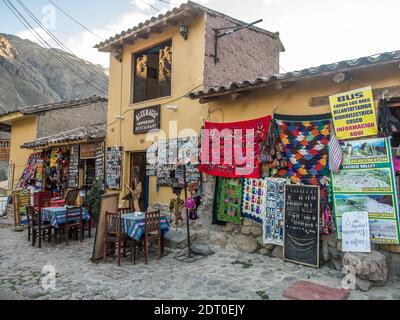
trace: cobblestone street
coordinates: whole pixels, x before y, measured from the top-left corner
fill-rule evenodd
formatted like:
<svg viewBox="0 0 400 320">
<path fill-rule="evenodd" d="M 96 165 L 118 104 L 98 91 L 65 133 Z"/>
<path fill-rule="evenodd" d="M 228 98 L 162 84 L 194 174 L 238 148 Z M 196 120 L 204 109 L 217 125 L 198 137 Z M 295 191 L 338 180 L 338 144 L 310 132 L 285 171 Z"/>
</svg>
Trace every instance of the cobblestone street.
<svg viewBox="0 0 400 320">
<path fill-rule="evenodd" d="M 114 262 L 94 264 L 90 261 L 93 239 L 86 239 L 83 243 L 73 242 L 67 247 L 63 244 L 55 247 L 47 244 L 41 249 L 31 246 L 26 237 L 26 233 L 15 233 L 12 228 L 2 228 L 0 232 L 0 299 L 93 299 L 97 300 L 124 299 L 183 299 L 206 300 L 220 299 L 225 300 L 268 299 L 272 300 L 283 299 L 282 292 L 297 280 L 306 280 L 333 287 L 339 288 L 344 275 L 337 271 L 324 267 L 318 270 L 300 266 L 263 256 L 246 254 L 213 248 L 217 253 L 204 260 L 190 264 L 181 263 L 173 259 L 174 251 L 167 251 L 167 256 L 158 263 L 154 257 L 146 267 L 141 258 L 136 266 L 131 265 L 129 259 L 124 260 L 121 268 Z M 400 299 L 400 282 L 396 275 L 392 275 L 387 286 L 383 288 L 375 288 L 366 294 L 359 291 L 353 291 L 349 299 Z M 42 269 L 46 265 L 55 266 L 57 274 L 55 291 L 46 291 L 41 289 Z"/>
</svg>

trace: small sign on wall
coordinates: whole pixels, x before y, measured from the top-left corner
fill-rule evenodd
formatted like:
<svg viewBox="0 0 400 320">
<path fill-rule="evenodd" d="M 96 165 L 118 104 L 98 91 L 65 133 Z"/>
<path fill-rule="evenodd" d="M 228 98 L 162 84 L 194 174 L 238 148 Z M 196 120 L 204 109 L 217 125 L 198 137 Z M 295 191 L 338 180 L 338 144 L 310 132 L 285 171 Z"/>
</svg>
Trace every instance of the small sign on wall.
<svg viewBox="0 0 400 320">
<path fill-rule="evenodd" d="M 134 110 L 134 134 L 146 133 L 152 130 L 159 129 L 161 128 L 160 121 L 161 105 L 153 106 L 141 109 Z"/>
<path fill-rule="evenodd" d="M 349 252 L 370 253 L 371 251 L 370 231 L 369 218 L 369 212 L 348 212 L 343 214 L 342 221 L 342 248 L 343 252 Z"/>
</svg>

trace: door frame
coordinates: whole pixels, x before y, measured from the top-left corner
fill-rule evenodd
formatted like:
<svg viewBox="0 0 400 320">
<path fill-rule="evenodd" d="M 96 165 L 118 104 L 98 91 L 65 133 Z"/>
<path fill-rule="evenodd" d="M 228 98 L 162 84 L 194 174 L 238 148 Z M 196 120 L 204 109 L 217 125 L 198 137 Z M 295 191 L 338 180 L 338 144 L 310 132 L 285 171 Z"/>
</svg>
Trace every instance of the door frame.
<svg viewBox="0 0 400 320">
<path fill-rule="evenodd" d="M 144 176 L 143 197 L 143 201 L 144 211 L 148 211 L 147 210 L 149 206 L 149 188 L 150 180 L 148 176 L 147 177 L 146 164 L 146 151 L 130 151 L 128 152 L 129 156 L 129 184 L 131 187 L 132 183 L 132 169 L 133 161 L 132 156 L 137 155 L 143 155 L 144 157 Z"/>
</svg>

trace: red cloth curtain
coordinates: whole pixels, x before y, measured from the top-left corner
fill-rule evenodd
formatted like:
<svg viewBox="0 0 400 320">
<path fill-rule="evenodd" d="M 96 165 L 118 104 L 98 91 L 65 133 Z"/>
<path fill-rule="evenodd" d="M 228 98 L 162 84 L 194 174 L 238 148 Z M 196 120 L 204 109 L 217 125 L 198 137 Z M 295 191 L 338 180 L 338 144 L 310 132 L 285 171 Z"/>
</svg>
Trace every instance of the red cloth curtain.
<svg viewBox="0 0 400 320">
<path fill-rule="evenodd" d="M 267 136 L 271 120 L 271 115 L 258 119 L 240 122 L 228 123 L 213 123 L 209 122 L 205 124 L 205 129 L 203 132 L 201 156 L 201 164 L 198 171 L 215 176 L 230 178 L 260 178 L 261 174 L 260 165 L 260 157 L 261 145 L 265 140 Z"/>
</svg>

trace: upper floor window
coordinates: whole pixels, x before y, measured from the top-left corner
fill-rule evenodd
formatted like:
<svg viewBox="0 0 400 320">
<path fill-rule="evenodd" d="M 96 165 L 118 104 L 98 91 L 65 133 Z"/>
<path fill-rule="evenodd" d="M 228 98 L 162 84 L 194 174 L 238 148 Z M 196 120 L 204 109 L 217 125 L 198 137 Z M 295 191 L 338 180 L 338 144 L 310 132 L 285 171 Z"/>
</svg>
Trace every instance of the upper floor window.
<svg viewBox="0 0 400 320">
<path fill-rule="evenodd" d="M 162 44 L 139 53 L 133 55 L 134 66 L 133 97 L 133 102 L 135 103 L 158 98 L 169 96 L 171 95 L 171 81 L 172 59 L 172 41 L 169 41 Z"/>
</svg>

